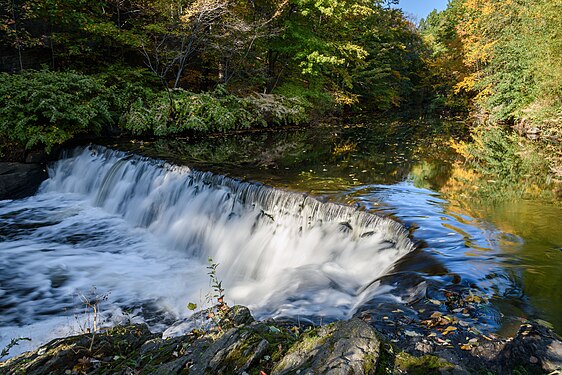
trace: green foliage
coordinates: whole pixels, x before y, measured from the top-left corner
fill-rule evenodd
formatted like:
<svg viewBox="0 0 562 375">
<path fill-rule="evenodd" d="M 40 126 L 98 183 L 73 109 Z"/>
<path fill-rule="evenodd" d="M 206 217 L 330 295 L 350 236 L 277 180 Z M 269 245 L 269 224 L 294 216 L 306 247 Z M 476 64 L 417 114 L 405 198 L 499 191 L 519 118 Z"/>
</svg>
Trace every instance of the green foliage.
<svg viewBox="0 0 562 375">
<path fill-rule="evenodd" d="M 359 95 L 364 103 L 377 110 L 391 110 L 406 104 L 411 105 L 419 105 L 421 94 L 421 78 L 425 73 L 425 63 L 423 59 L 428 52 L 418 32 L 409 21 L 404 18 L 402 13 L 398 10 L 378 8 L 361 22 L 358 26 L 356 41 L 365 48 L 367 55 L 363 63 L 355 67 L 351 76 L 353 84 L 353 92 Z"/>
<path fill-rule="evenodd" d="M 59 72 L 41 71 L 27 71 L 20 74 L 1 74 L 0 87 L 0 101 L 4 104 L 0 109 L 0 133 L 4 142 L 28 149 L 37 146 L 44 146 L 49 152 L 54 145 L 61 144 L 79 134 L 99 134 L 103 127 L 112 123 L 108 93 L 108 89 L 100 82 L 94 78 L 71 72 L 59 73 Z"/>
<path fill-rule="evenodd" d="M 255 95 L 243 98 L 227 93 L 224 87 L 220 86 L 212 92 L 194 93 L 179 89 L 169 93 L 161 92 L 151 100 L 145 101 L 139 98 L 133 103 L 124 120 L 124 127 L 135 134 L 153 134 L 159 136 L 163 136 L 183 133 L 187 131 L 212 132 L 220 132 L 272 125 L 300 124 L 307 121 L 307 105 L 305 101 L 297 98 L 288 98 L 283 96 L 270 94 Z"/>
<path fill-rule="evenodd" d="M 513 124 L 519 122 L 526 127 L 537 126 L 549 133 L 553 128 L 555 133 L 562 131 L 562 112 L 560 105 L 562 101 L 562 38 L 558 37 L 562 32 L 562 0 L 519 1 L 471 0 L 452 0 L 445 11 L 432 13 L 420 25 L 420 30 L 432 52 L 429 64 L 431 70 L 427 80 L 436 95 L 433 106 L 437 108 L 466 109 L 476 108 L 480 119 Z"/>
</svg>

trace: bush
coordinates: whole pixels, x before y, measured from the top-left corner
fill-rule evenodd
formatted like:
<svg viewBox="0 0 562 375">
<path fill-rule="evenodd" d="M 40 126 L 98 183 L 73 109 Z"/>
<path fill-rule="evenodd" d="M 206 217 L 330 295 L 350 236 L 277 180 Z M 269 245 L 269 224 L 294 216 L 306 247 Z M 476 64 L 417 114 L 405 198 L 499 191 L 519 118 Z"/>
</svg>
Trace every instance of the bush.
<svg viewBox="0 0 562 375">
<path fill-rule="evenodd" d="M 212 92 L 194 93 L 180 89 L 171 91 L 169 96 L 166 92 L 161 92 L 151 99 L 145 100 L 138 97 L 124 117 L 124 127 L 135 134 L 153 134 L 159 136 L 163 136 L 183 133 L 187 131 L 212 132 L 218 132 L 256 127 L 265 127 L 269 125 L 276 125 L 299 124 L 307 121 L 308 117 L 306 103 L 302 100 L 276 95 L 256 95 L 243 98 L 227 93 L 224 87 L 220 86 Z"/>
<path fill-rule="evenodd" d="M 72 72 L 53 72 L 45 70 L 41 71 L 28 71 L 18 74 L 1 73 L 0 78 L 0 101 L 4 104 L 0 108 L 0 134 L 3 139 L 3 143 L 28 149 L 41 145 L 49 152 L 54 145 L 60 144 L 79 134 L 99 134 L 103 126 L 112 124 L 112 118 L 110 110 L 109 91 L 101 82 L 91 77 Z"/>
</svg>

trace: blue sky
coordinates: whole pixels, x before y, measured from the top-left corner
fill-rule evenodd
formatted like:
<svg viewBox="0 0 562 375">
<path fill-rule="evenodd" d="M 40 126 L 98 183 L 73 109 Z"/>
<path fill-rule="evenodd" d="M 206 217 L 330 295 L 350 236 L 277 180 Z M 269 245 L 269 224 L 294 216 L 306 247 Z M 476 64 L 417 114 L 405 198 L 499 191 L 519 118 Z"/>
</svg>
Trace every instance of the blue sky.
<svg viewBox="0 0 562 375">
<path fill-rule="evenodd" d="M 425 18 L 433 9 L 442 10 L 446 8 L 448 0 L 400 0 L 398 7 L 402 8 L 406 15 L 413 14 L 418 22 L 421 18 Z"/>
</svg>

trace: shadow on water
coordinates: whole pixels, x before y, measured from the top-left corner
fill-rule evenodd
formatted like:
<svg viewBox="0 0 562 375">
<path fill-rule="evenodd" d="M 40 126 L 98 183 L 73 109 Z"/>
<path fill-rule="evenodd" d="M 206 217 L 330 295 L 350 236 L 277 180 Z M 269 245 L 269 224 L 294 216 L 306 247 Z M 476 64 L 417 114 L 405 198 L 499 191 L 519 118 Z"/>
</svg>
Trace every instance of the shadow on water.
<svg viewBox="0 0 562 375">
<path fill-rule="evenodd" d="M 540 318 L 553 324 L 558 333 L 562 333 L 562 230 L 562 208 L 551 201 L 535 199 L 491 199 L 479 196 L 477 187 L 488 183 L 482 180 L 467 167 L 452 145 L 467 133 L 461 123 L 387 122 L 359 121 L 345 126 L 322 126 L 304 130 L 274 131 L 262 133 L 220 136 L 194 141 L 160 140 L 153 143 L 135 142 L 108 145 L 154 157 L 247 180 L 257 181 L 280 188 L 313 194 L 321 199 L 356 206 L 360 209 L 391 217 L 404 223 L 419 246 L 417 250 L 400 260 L 395 266 L 394 272 L 379 281 L 394 287 L 394 297 L 415 305 L 420 298 L 438 298 L 438 292 L 447 289 L 477 290 L 492 302 L 493 308 L 480 323 L 496 331 L 510 333 L 522 318 Z M 373 297 L 371 305 L 381 307 Z M 358 312 L 368 310 L 368 302 Z"/>
</svg>

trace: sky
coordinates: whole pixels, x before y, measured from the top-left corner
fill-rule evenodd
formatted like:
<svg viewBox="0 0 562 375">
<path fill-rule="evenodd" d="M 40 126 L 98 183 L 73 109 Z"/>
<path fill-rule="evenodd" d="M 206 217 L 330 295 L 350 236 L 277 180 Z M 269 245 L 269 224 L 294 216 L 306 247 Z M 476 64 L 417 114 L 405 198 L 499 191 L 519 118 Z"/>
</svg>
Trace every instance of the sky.
<svg viewBox="0 0 562 375">
<path fill-rule="evenodd" d="M 400 0 L 398 7 L 402 8 L 406 15 L 412 14 L 418 22 L 421 18 L 425 18 L 433 9 L 443 10 L 447 7 L 448 0 Z"/>
</svg>

